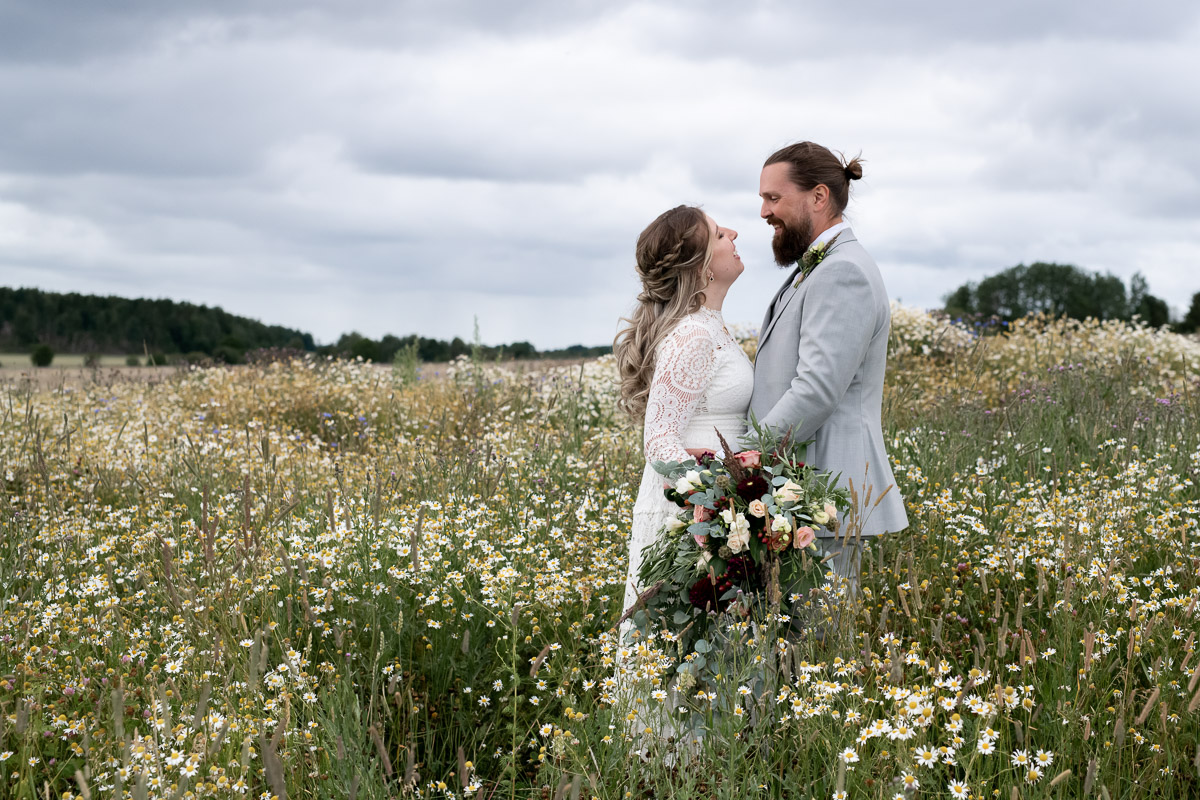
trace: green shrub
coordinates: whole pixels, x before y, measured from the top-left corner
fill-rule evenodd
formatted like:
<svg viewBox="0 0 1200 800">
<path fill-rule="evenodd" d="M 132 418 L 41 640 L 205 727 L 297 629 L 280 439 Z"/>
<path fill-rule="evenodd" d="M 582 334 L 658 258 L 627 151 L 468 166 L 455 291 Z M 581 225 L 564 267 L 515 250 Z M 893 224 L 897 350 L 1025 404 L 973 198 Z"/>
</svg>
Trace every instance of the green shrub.
<svg viewBox="0 0 1200 800">
<path fill-rule="evenodd" d="M 135 367 L 140 366 L 141 362 L 138 356 L 132 354 L 127 356 L 125 362 L 126 366 L 131 367 Z"/>
<path fill-rule="evenodd" d="M 421 360 L 419 354 L 418 345 L 415 341 L 398 349 L 393 358 L 393 369 L 398 378 L 406 385 L 414 383 L 420 378 Z"/>
<path fill-rule="evenodd" d="M 31 353 L 31 361 L 34 366 L 39 367 L 48 367 L 52 362 L 55 354 L 52 348 L 47 344 L 43 343 L 35 346 Z"/>
<path fill-rule="evenodd" d="M 214 352 L 214 360 L 221 363 L 231 364 L 240 364 L 244 363 L 244 352 L 242 349 L 227 345 L 219 345 Z"/>
</svg>

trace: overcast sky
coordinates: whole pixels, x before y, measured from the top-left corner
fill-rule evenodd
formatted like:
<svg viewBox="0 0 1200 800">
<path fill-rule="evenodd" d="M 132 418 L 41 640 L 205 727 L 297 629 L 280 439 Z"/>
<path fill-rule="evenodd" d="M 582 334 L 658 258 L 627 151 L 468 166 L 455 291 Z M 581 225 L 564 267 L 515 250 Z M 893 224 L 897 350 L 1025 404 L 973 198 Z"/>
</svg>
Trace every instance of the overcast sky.
<svg viewBox="0 0 1200 800">
<path fill-rule="evenodd" d="M 406 0 L 104 0 L 0 0 L 0 285 L 187 300 L 306 330 L 325 343 L 348 331 L 470 338 L 475 316 L 485 343 L 529 340 L 539 348 L 608 343 L 637 291 L 632 255 L 637 235 L 659 212 L 680 203 L 701 204 L 719 223 L 735 228 L 746 271 L 726 300 L 725 320 L 756 326 L 782 277 L 770 256 L 770 230 L 758 216 L 757 180 L 763 159 L 779 146 L 806 138 L 867 160 L 848 214 L 859 238 L 878 261 L 893 299 L 933 308 L 956 286 L 1021 262 L 1058 261 L 1128 277 L 1141 270 L 1155 293 L 1180 310 L 1200 287 L 1200 9 L 1194 0 L 1062 2 L 690 2 Z"/>
</svg>

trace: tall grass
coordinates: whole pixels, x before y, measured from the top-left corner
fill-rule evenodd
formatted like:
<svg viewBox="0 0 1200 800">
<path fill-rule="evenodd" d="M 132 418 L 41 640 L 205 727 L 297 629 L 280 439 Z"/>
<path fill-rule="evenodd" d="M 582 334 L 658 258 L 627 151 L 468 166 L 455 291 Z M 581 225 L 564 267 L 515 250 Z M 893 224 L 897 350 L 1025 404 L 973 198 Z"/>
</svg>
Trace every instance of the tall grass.
<svg viewBox="0 0 1200 800">
<path fill-rule="evenodd" d="M 661 714 L 672 705 L 662 638 L 617 642 L 629 516 L 640 470 L 639 435 L 615 415 L 608 362 L 519 374 L 468 359 L 434 382 L 366 364 L 312 361 L 192 372 L 167 384 L 8 389 L 0 416 L 0 797 L 190 797 L 710 797 L 949 796 L 961 786 L 973 797 L 1193 796 L 1200 790 L 1197 631 L 1200 443 L 1194 345 L 1163 333 L 1032 321 L 994 339 L 898 310 L 888 397 L 888 439 L 911 528 L 869 543 L 857 601 L 809 598 L 807 614 L 824 635 L 784 638 L 773 620 L 744 620 L 739 644 L 704 653 L 721 666 L 722 682 L 686 692 L 705 733 L 696 745 L 667 740 Z"/>
</svg>

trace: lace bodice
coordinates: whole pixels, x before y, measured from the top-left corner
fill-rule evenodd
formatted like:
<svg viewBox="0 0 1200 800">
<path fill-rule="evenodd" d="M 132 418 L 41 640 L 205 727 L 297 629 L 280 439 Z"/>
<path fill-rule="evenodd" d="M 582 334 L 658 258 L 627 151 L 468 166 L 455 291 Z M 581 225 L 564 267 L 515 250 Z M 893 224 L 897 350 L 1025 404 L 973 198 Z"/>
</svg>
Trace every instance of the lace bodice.
<svg viewBox="0 0 1200 800">
<path fill-rule="evenodd" d="M 704 447 L 716 451 L 720 444 L 713 429 L 718 427 L 735 448 L 738 444 L 728 436 L 731 430 L 738 436 L 744 429 L 744 421 L 753 387 L 753 370 L 746 356 L 725 326 L 719 311 L 703 307 L 683 319 L 658 346 L 644 422 L 644 448 L 647 461 L 682 461 L 690 457 L 684 448 Z"/>
<path fill-rule="evenodd" d="M 733 448 L 740 449 L 739 438 L 746 432 L 746 419 L 753 387 L 753 369 L 746 356 L 727 329 L 719 312 L 704 307 L 683 319 L 658 346 L 644 424 L 645 465 L 634 509 L 624 608 L 629 608 L 638 595 L 637 577 L 642 551 L 654 538 L 662 525 L 681 510 L 663 495 L 664 478 L 649 465 L 655 461 L 682 461 L 691 457 L 684 448 L 705 448 L 717 453 L 721 448 L 717 430 Z"/>
</svg>

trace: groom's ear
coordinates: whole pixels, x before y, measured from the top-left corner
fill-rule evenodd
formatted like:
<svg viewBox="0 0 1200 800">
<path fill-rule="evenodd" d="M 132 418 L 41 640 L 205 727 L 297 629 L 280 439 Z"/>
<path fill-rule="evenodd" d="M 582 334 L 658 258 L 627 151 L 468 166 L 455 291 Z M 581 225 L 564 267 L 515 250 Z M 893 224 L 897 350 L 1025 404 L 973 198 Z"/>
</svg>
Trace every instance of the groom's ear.
<svg viewBox="0 0 1200 800">
<path fill-rule="evenodd" d="M 816 185 L 811 191 L 810 196 L 813 210 L 819 213 L 824 213 L 828 211 L 830 206 L 831 194 L 829 187 L 825 184 L 821 183 Z"/>
</svg>

